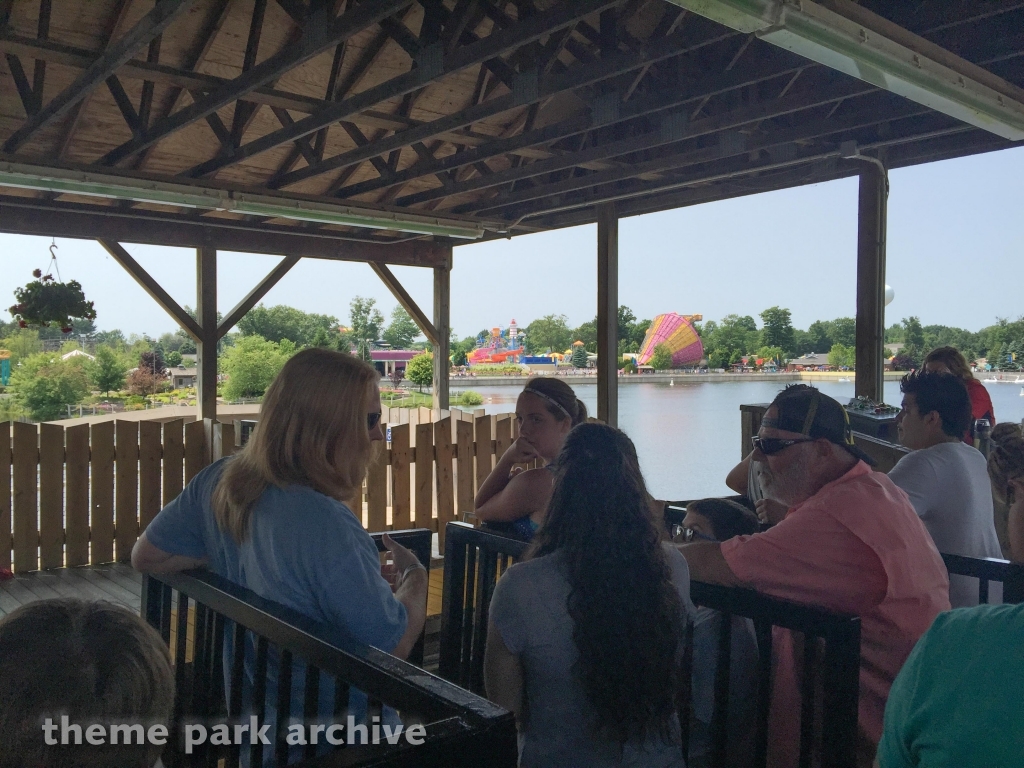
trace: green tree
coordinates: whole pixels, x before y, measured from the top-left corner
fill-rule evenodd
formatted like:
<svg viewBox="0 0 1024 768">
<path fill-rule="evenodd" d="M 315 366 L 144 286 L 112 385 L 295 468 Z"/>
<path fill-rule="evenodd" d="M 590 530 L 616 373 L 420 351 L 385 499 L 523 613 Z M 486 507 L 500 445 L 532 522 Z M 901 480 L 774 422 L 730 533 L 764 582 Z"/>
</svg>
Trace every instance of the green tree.
<svg viewBox="0 0 1024 768">
<path fill-rule="evenodd" d="M 269 308 L 261 304 L 248 312 L 239 322 L 237 327 L 243 335 L 256 335 L 273 342 L 279 342 L 285 339 L 292 341 L 297 346 L 313 346 L 313 341 L 319 332 L 336 333 L 339 323 L 336 317 L 307 312 L 285 305 L 277 305 Z"/>
<path fill-rule="evenodd" d="M 596 318 L 594 320 L 585 322 L 572 331 L 572 335 L 573 339 L 583 341 L 586 351 L 593 353 L 597 353 L 597 323 Z"/>
<path fill-rule="evenodd" d="M 790 310 L 776 306 L 767 309 L 759 314 L 764 324 L 761 341 L 763 346 L 776 347 L 789 351 L 793 348 L 793 329 Z"/>
<path fill-rule="evenodd" d="M 16 328 L 7 337 L 0 340 L 0 348 L 6 349 L 11 352 L 12 365 L 16 366 L 17 362 L 42 351 L 42 345 L 39 339 L 38 332 L 34 329 L 24 329 Z"/>
<path fill-rule="evenodd" d="M 392 310 L 390 322 L 383 332 L 382 339 L 396 349 L 408 349 L 416 338 L 421 335 L 421 331 L 409 314 L 401 306 L 397 306 Z"/>
<path fill-rule="evenodd" d="M 757 358 L 762 359 L 766 363 L 773 362 L 779 365 L 783 365 L 785 354 L 784 350 L 780 347 L 762 346 L 756 353 Z"/>
<path fill-rule="evenodd" d="M 83 366 L 60 358 L 52 353 L 41 353 L 27 357 L 12 373 L 11 386 L 19 405 L 25 409 L 34 420 L 41 421 L 56 420 L 66 415 L 66 408 L 81 401 L 89 393 L 89 379 Z"/>
<path fill-rule="evenodd" d="M 108 395 L 110 391 L 120 390 L 124 387 L 127 367 L 123 359 L 108 346 L 98 346 L 96 349 L 94 365 L 92 367 L 92 382 L 94 387 Z"/>
<path fill-rule="evenodd" d="M 371 343 L 380 338 L 384 322 L 384 318 L 381 312 L 376 309 L 376 301 L 372 298 L 367 298 L 356 296 L 350 303 L 350 329 L 357 348 L 357 353 L 360 358 L 366 361 L 370 360 Z"/>
<path fill-rule="evenodd" d="M 729 367 L 731 355 L 729 350 L 723 348 L 719 348 L 712 351 L 708 359 L 709 361 L 709 367 L 713 369 L 725 369 Z"/>
<path fill-rule="evenodd" d="M 669 348 L 666 344 L 660 344 L 655 347 L 653 355 L 649 364 L 656 370 L 665 370 L 673 368 L 672 354 Z"/>
<path fill-rule="evenodd" d="M 228 378 L 224 388 L 224 395 L 231 400 L 246 397 L 261 397 L 273 379 L 296 350 L 296 346 L 287 338 L 278 343 L 266 340 L 259 336 L 243 335 L 234 346 L 227 350 L 222 359 L 223 369 Z"/>
<path fill-rule="evenodd" d="M 802 351 L 803 354 L 810 353 L 820 353 L 831 348 L 835 342 L 832 336 L 831 324 L 826 321 L 816 321 L 808 327 L 807 333 L 808 335 L 809 349 Z"/>
<path fill-rule="evenodd" d="M 181 353 L 174 350 L 167 352 L 165 359 L 166 364 L 170 367 L 178 367 L 182 365 L 183 359 Z"/>
<path fill-rule="evenodd" d="M 829 365 L 839 368 L 853 368 L 855 364 L 855 347 L 844 345 L 836 342 L 832 347 L 828 354 L 828 359 Z"/>
<path fill-rule="evenodd" d="M 417 385 L 422 392 L 422 386 L 431 384 L 433 380 L 433 354 L 425 353 L 413 357 L 406 366 L 405 375 L 408 379 Z"/>
<path fill-rule="evenodd" d="M 587 357 L 587 353 L 584 346 L 575 346 L 571 356 L 571 364 L 576 368 L 586 368 L 588 359 Z"/>
<path fill-rule="evenodd" d="M 901 351 L 901 355 L 909 359 L 915 368 L 919 366 L 925 354 L 925 342 L 923 329 L 918 317 L 913 316 L 903 319 L 904 339 L 904 347 Z"/>
<path fill-rule="evenodd" d="M 856 347 L 856 322 L 854 318 L 846 317 L 838 318 L 829 322 L 830 332 L 830 336 L 833 342 L 848 347 Z"/>
<path fill-rule="evenodd" d="M 556 351 L 561 352 L 567 349 L 573 340 L 571 331 L 567 324 L 567 316 L 550 314 L 531 322 L 526 329 L 526 343 L 528 351 L 535 353 L 547 351 Z"/>
</svg>

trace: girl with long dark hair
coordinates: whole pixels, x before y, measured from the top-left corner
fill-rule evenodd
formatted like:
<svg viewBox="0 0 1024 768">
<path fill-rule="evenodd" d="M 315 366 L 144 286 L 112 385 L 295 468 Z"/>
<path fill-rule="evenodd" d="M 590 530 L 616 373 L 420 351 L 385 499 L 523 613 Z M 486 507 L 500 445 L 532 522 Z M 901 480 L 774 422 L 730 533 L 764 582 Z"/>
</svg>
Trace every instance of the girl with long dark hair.
<svg viewBox="0 0 1024 768">
<path fill-rule="evenodd" d="M 683 766 L 675 698 L 684 627 L 689 604 L 689 573 L 683 556 L 662 539 L 652 515 L 633 443 L 623 432 L 604 425 L 586 422 L 569 432 L 555 465 L 553 490 L 544 523 L 525 562 L 512 567 L 497 583 L 491 604 L 485 675 L 488 698 L 516 713 L 520 734 L 520 764 L 527 767 Z"/>
</svg>

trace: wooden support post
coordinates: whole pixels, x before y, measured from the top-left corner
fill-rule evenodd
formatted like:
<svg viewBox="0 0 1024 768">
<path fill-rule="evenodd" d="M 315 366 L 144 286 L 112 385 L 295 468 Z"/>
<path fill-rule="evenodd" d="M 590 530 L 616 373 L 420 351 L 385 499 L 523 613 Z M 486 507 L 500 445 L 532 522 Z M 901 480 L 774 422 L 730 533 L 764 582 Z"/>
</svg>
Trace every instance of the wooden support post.
<svg viewBox="0 0 1024 768">
<path fill-rule="evenodd" d="M 611 426 L 617 426 L 618 324 L 618 220 L 614 204 L 603 204 L 598 209 L 598 257 L 597 358 L 597 417 Z"/>
<path fill-rule="evenodd" d="M 197 400 L 199 409 L 198 420 L 216 419 L 217 377 L 217 347 L 218 341 L 217 316 L 217 253 L 215 249 L 200 246 L 197 250 L 197 317 L 201 330 L 201 337 L 197 344 Z"/>
<path fill-rule="evenodd" d="M 879 402 L 883 400 L 884 306 L 886 259 L 886 233 L 888 182 L 887 173 L 878 165 L 872 163 L 862 168 L 859 183 L 858 240 L 856 317 L 856 359 L 855 394 Z"/>
<path fill-rule="evenodd" d="M 433 349 L 434 370 L 433 385 L 433 408 L 438 409 L 448 409 L 450 402 L 449 394 L 450 320 L 450 273 L 452 265 L 451 245 L 445 265 L 434 267 L 433 326 L 436 332 L 436 339 Z"/>
</svg>

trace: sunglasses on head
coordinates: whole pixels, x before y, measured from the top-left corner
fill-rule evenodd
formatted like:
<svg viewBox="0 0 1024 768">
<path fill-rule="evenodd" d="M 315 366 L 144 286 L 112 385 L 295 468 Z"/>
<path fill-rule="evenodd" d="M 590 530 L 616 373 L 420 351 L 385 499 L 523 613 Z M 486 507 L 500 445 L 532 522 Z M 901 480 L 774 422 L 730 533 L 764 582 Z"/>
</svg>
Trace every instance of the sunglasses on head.
<svg viewBox="0 0 1024 768">
<path fill-rule="evenodd" d="M 382 414 L 379 411 L 374 413 L 367 413 L 367 420 L 368 430 L 373 430 L 380 422 Z"/>
<path fill-rule="evenodd" d="M 813 442 L 815 438 L 787 439 L 753 436 L 752 441 L 754 448 L 766 456 L 774 455 L 791 446 L 800 443 L 809 442 Z"/>
</svg>

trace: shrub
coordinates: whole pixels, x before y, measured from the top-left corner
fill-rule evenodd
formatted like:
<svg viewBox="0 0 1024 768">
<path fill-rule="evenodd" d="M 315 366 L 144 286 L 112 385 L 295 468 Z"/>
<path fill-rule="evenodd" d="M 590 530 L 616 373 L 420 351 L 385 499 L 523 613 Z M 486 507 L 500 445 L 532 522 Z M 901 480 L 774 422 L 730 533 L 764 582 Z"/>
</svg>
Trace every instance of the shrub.
<svg viewBox="0 0 1024 768">
<path fill-rule="evenodd" d="M 479 405 L 483 403 L 483 397 L 479 393 L 472 390 L 466 390 L 457 394 L 454 400 L 455 404 L 471 406 Z"/>
</svg>

